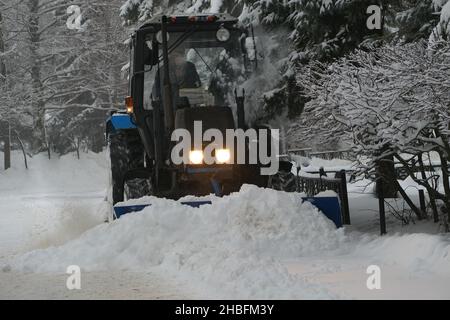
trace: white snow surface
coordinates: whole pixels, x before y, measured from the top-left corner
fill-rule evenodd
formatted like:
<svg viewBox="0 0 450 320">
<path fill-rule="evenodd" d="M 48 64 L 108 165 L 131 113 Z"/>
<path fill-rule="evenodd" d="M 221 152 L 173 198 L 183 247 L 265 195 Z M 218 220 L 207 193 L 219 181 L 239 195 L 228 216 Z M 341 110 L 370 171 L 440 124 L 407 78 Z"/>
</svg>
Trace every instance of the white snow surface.
<svg viewBox="0 0 450 320">
<path fill-rule="evenodd" d="M 196 208 L 183 205 L 178 201 L 148 197 L 126 203 L 149 203 L 153 205 L 140 212 L 129 214 L 111 223 L 103 223 L 109 204 L 104 200 L 108 183 L 108 160 L 106 154 L 82 154 L 79 161 L 73 154 L 49 160 L 43 154 L 30 159 L 30 170 L 24 170 L 19 153 L 13 153 L 13 169 L 0 173 L 0 298 L 128 298 L 162 298 L 166 297 L 240 299 L 325 299 L 348 298 L 381 299 L 450 299 L 450 238 L 448 234 L 437 234 L 438 225 L 422 221 L 410 227 L 399 227 L 399 222 L 388 215 L 388 236 L 379 237 L 376 207 L 377 201 L 359 185 L 348 184 L 352 225 L 339 229 L 310 203 L 301 203 L 301 194 L 291 194 L 245 185 L 240 192 L 224 197 L 187 197 L 181 200 L 211 200 L 212 204 Z M 75 264 L 82 268 L 83 290 L 74 294 L 65 289 L 66 267 Z M 374 264 L 381 268 L 382 290 L 370 290 L 366 287 L 367 267 Z"/>
<path fill-rule="evenodd" d="M 52 155 L 50 160 L 45 152 L 28 159 L 28 163 L 29 169 L 25 171 L 22 153 L 17 151 L 13 151 L 12 156 L 12 168 L 6 171 L 0 171 L 0 191 L 2 196 L 7 195 L 13 196 L 27 194 L 60 193 L 70 194 L 73 192 L 94 192 L 105 189 L 108 184 L 108 173 L 106 170 L 110 164 L 106 153 L 94 154 L 96 153 L 80 153 L 80 160 L 78 160 L 75 154 L 69 154 L 61 157 Z M 4 159 L 2 154 L 0 159 Z"/>
<path fill-rule="evenodd" d="M 60 157 L 53 155 L 50 161 L 45 153 L 40 154 L 28 159 L 29 170 L 25 170 L 22 153 L 15 150 L 12 154 L 12 168 L 6 171 L 0 170 L 0 258 L 8 254 L 26 251 L 51 245 L 58 245 L 77 237 L 85 231 L 104 221 L 108 208 L 105 199 L 109 178 L 107 168 L 109 167 L 107 154 L 81 153 L 79 161 L 74 153 Z M 0 159 L 4 160 L 1 152 Z"/>
<path fill-rule="evenodd" d="M 60 247 L 31 252 L 20 257 L 13 262 L 14 269 L 24 271 L 55 272 L 63 270 L 70 264 L 76 264 L 88 271 L 119 269 L 141 271 L 156 268 L 163 272 L 168 272 L 186 279 L 194 279 L 220 290 L 218 297 L 230 297 L 237 295 L 252 298 L 328 298 L 332 296 L 297 277 L 290 275 L 280 261 L 320 251 L 337 249 L 345 240 L 343 230 L 336 230 L 332 222 L 309 203 L 302 204 L 297 195 L 246 185 L 239 192 L 223 198 L 214 198 L 212 204 L 195 209 L 170 200 L 153 198 L 151 206 L 138 213 L 130 214 L 110 224 L 101 225 L 83 234 L 80 238 Z"/>
</svg>

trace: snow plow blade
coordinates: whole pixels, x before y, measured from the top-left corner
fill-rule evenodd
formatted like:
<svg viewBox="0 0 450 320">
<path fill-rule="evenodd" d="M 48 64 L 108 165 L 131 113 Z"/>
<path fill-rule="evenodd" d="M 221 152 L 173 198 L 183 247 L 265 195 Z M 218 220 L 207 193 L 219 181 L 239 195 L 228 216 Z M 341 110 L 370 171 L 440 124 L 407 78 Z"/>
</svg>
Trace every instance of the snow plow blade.
<svg viewBox="0 0 450 320">
<path fill-rule="evenodd" d="M 128 213 L 141 211 L 145 208 L 151 206 L 151 204 L 141 204 L 137 205 L 118 205 L 114 206 L 114 210 L 116 218 L 119 218 L 124 215 Z M 184 201 L 180 204 L 186 205 L 197 208 L 203 205 L 207 204 L 211 204 L 211 201 Z"/>
<path fill-rule="evenodd" d="M 319 209 L 323 214 L 335 224 L 337 228 L 343 227 L 341 212 L 340 202 L 338 197 L 303 197 L 301 200 L 309 202 Z"/>
<path fill-rule="evenodd" d="M 319 209 L 323 214 L 335 224 L 336 228 L 343 227 L 341 211 L 340 202 L 338 197 L 301 197 L 302 201 L 306 201 L 309 202 Z M 152 205 L 150 202 L 145 204 L 132 204 L 128 205 L 124 204 L 117 204 L 113 207 L 114 211 L 115 218 L 119 218 L 122 216 L 132 212 L 138 212 Z M 198 200 L 196 201 L 180 201 L 181 204 L 196 208 L 208 204 L 212 204 L 211 200 Z"/>
</svg>

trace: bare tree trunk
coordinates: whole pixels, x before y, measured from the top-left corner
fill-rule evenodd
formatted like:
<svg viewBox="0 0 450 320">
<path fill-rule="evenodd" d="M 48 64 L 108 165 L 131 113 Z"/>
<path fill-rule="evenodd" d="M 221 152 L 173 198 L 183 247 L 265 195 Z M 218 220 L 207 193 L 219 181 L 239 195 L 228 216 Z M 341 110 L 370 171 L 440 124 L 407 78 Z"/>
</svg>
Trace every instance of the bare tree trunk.
<svg viewBox="0 0 450 320">
<path fill-rule="evenodd" d="M 444 153 L 440 151 L 438 151 L 439 156 L 440 158 L 441 166 L 442 178 L 444 190 L 445 197 L 443 203 L 444 201 L 445 210 L 443 210 L 447 215 L 447 221 L 444 220 L 443 222 L 447 232 L 449 231 L 450 217 L 450 188 L 448 167 L 447 155 Z"/>
<path fill-rule="evenodd" d="M 436 198 L 433 191 L 431 190 L 432 186 L 428 184 L 424 187 L 426 187 L 430 202 L 431 208 L 432 209 L 434 222 L 438 222 L 439 218 L 439 216 L 436 202 Z M 425 168 L 423 160 L 423 155 L 419 153 L 418 157 L 418 161 L 419 163 L 422 180 L 426 182 L 427 178 L 425 171 Z M 425 214 L 427 214 L 426 211 Z"/>
<path fill-rule="evenodd" d="M 397 198 L 399 189 L 398 188 L 398 184 L 393 182 L 397 180 L 394 163 L 394 156 L 390 156 L 382 159 L 378 161 L 377 166 L 377 176 L 383 180 L 383 194 L 385 199 L 392 198 Z M 379 186 L 377 182 L 376 187 L 376 194 L 378 195 Z"/>
<path fill-rule="evenodd" d="M 80 160 L 80 138 L 75 138 L 74 140 L 76 147 L 77 159 Z"/>
<path fill-rule="evenodd" d="M 441 134 L 440 129 L 435 130 L 437 137 L 441 137 L 443 142 L 444 147 L 443 150 L 438 150 L 438 155 L 439 153 L 441 167 L 443 187 L 444 187 L 444 193 L 445 195 L 443 199 L 445 210 L 443 211 L 447 214 L 447 219 L 444 218 L 442 221 L 446 229 L 446 232 L 450 231 L 450 181 L 449 183 L 450 174 L 448 168 L 448 162 L 450 155 L 450 145 L 448 141 L 449 137 L 445 134 Z"/>
<path fill-rule="evenodd" d="M 5 140 L 4 149 L 4 169 L 6 170 L 10 168 L 11 166 L 11 130 L 9 122 L 8 121 L 8 126 L 7 135 Z"/>
<path fill-rule="evenodd" d="M 28 169 L 27 158 L 27 157 L 24 145 L 17 131 L 15 131 L 15 133 L 16 135 L 22 150 L 24 159 L 25 168 Z"/>
<path fill-rule="evenodd" d="M 0 12 L 0 85 L 5 84 L 6 80 L 6 67 L 2 53 L 3 54 L 5 51 L 5 46 L 3 36 L 3 18 L 1 10 Z M 11 167 L 11 128 L 8 120 L 8 126 L 7 135 L 4 142 L 4 169 L 6 170 Z"/>
<path fill-rule="evenodd" d="M 33 95 L 32 104 L 34 120 L 33 127 L 33 133 L 34 137 L 33 146 L 33 151 L 36 152 L 44 151 L 46 143 L 45 132 L 45 106 L 41 96 L 42 92 L 41 71 L 41 66 L 39 52 L 40 42 L 41 40 L 39 30 L 39 0 L 28 0 L 29 16 L 28 24 L 29 40 L 29 48 L 31 55 L 31 79 L 33 91 Z"/>
</svg>

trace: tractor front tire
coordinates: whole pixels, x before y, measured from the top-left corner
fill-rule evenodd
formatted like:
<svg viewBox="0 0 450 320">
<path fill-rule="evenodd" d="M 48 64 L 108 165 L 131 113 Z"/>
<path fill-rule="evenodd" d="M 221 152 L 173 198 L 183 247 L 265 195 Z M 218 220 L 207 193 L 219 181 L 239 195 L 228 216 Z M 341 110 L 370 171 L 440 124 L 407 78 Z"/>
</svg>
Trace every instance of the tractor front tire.
<svg viewBox="0 0 450 320">
<path fill-rule="evenodd" d="M 145 153 L 138 132 L 131 130 L 120 130 L 109 134 L 109 146 L 111 165 L 112 187 L 112 196 L 113 204 L 124 201 L 126 196 L 127 199 L 139 198 L 150 193 L 149 182 L 147 179 L 134 179 L 125 181 L 125 176 L 128 171 L 131 170 L 144 167 L 144 161 Z"/>
</svg>

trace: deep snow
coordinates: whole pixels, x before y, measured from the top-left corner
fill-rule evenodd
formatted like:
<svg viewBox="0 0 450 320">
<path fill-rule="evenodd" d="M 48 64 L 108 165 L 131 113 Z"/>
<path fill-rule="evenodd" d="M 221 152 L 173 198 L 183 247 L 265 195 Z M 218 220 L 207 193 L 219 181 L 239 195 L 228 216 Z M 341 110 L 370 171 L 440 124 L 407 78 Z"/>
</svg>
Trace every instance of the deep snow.
<svg viewBox="0 0 450 320">
<path fill-rule="evenodd" d="M 18 152 L 12 152 L 12 168 L 6 171 L 0 170 L 0 258 L 7 254 L 21 252 L 32 249 L 61 244 L 78 236 L 83 232 L 104 221 L 108 209 L 107 204 L 104 200 L 109 179 L 107 171 L 108 165 L 106 154 L 81 153 L 81 161 L 73 154 L 66 155 L 60 158 L 54 155 L 50 161 L 46 154 L 40 154 L 28 159 L 29 169 L 25 170 L 22 154 Z M 0 160 L 4 159 L 0 151 Z"/>
<path fill-rule="evenodd" d="M 360 185 L 350 185 L 350 203 L 354 225 L 339 230 L 310 203 L 300 203 L 300 195 L 283 193 L 244 185 L 241 192 L 222 198 L 210 197 L 212 204 L 197 209 L 188 207 L 174 201 L 149 197 L 138 201 L 151 201 L 154 205 L 141 212 L 130 214 L 112 223 L 102 223 L 108 209 L 105 197 L 108 181 L 106 154 L 83 154 L 81 161 L 70 155 L 49 161 L 42 155 L 32 158 L 29 172 L 18 166 L 7 172 L 0 172 L 0 271 L 0 297 L 5 298 L 187 298 L 288 298 L 307 299 L 362 298 L 374 299 L 383 298 L 450 298 L 450 241 L 448 235 L 412 233 L 410 228 L 400 228 L 392 222 L 388 228 L 389 236 L 379 237 L 372 204 L 375 199 L 363 192 Z M 83 273 L 82 290 L 78 292 L 65 290 L 65 269 L 72 264 L 80 265 Z M 381 267 L 382 290 L 368 290 L 366 268 L 373 263 Z M 402 229 L 401 234 L 391 232 Z"/>
<path fill-rule="evenodd" d="M 142 212 L 128 215 L 110 224 L 104 224 L 84 234 L 78 239 L 58 248 L 36 251 L 24 255 L 12 263 L 14 270 L 46 272 L 58 272 L 73 263 L 88 271 L 108 270 L 117 268 L 138 271 L 157 269 L 161 273 L 170 273 L 185 280 L 196 279 L 198 283 L 206 283 L 214 288 L 221 288 L 220 292 L 212 289 L 211 297 L 230 297 L 238 295 L 253 298 L 328 298 L 332 296 L 299 278 L 290 276 L 281 261 L 320 251 L 336 249 L 346 240 L 342 230 L 336 230 L 332 222 L 309 203 L 301 204 L 298 195 L 260 189 L 246 184 L 240 192 L 227 197 L 214 199 L 213 203 L 196 209 L 173 201 L 151 198 L 153 205 Z"/>
</svg>

